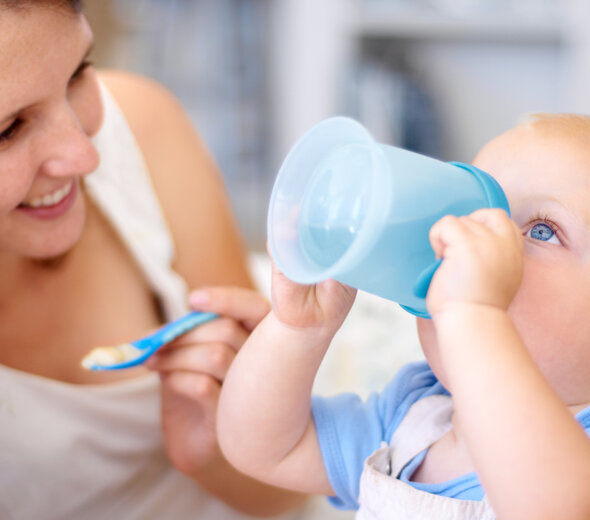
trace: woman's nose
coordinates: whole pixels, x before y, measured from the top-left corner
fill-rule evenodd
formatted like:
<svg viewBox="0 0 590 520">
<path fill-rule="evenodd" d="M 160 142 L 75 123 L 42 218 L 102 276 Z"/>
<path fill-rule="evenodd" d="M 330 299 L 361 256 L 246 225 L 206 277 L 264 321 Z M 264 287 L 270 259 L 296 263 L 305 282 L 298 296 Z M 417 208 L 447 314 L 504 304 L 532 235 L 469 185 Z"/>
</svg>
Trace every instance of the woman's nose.
<svg viewBox="0 0 590 520">
<path fill-rule="evenodd" d="M 89 136 L 85 132 L 75 112 L 67 105 L 60 108 L 49 123 L 43 133 L 43 145 L 37 150 L 44 154 L 41 160 L 40 169 L 45 175 L 56 176 L 80 176 L 92 172 L 99 166 L 99 155 Z"/>
</svg>

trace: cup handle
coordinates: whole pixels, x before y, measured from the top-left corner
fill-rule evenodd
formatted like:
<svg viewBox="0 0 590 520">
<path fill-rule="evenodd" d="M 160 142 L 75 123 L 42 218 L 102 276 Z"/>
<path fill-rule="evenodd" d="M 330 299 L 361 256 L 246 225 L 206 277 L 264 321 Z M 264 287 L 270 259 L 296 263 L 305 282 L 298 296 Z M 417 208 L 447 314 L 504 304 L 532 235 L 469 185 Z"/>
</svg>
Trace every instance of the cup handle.
<svg viewBox="0 0 590 520">
<path fill-rule="evenodd" d="M 431 280 L 435 272 L 441 264 L 442 260 L 443 259 L 439 259 L 428 266 L 418 275 L 414 283 L 413 290 L 415 296 L 419 298 L 426 298 L 426 297 Z"/>
</svg>

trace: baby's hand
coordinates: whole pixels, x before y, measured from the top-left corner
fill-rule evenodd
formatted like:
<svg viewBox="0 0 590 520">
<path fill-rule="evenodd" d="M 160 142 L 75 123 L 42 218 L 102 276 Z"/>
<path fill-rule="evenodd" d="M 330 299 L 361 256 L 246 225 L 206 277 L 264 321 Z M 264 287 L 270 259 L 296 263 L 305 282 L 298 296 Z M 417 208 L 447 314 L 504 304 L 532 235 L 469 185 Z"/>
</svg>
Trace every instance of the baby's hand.
<svg viewBox="0 0 590 520">
<path fill-rule="evenodd" d="M 274 313 L 279 321 L 292 328 L 301 329 L 309 329 L 314 328 L 323 330 L 329 333 L 335 333 L 344 320 L 354 301 L 356 290 L 333 280 L 329 280 L 313 285 L 301 285 L 287 279 L 273 262 L 272 267 L 272 287 L 271 294 Z"/>
<path fill-rule="evenodd" d="M 443 260 L 432 280 L 427 297 L 427 308 L 433 317 L 454 302 L 482 304 L 507 309 L 517 291 L 521 281 L 523 268 L 523 242 L 521 231 L 502 209 L 482 209 L 464 217 L 446 216 L 436 223 L 430 231 L 430 241 L 436 255 Z"/>
</svg>

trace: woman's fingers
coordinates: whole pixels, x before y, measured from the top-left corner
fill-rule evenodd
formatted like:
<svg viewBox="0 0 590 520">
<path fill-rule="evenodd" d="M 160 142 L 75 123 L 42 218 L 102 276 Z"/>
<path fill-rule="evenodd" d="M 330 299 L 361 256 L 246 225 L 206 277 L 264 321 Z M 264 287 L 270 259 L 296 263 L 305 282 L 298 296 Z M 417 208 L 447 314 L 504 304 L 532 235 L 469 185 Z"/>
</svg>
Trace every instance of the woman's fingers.
<svg viewBox="0 0 590 520">
<path fill-rule="evenodd" d="M 210 376 L 219 381 L 223 381 L 232 362 L 235 357 L 236 352 L 226 344 L 220 343 L 216 344 L 204 344 L 164 350 L 159 351 L 146 362 L 146 366 L 151 369 L 166 373 L 177 372 L 187 372 L 198 373 Z"/>
<path fill-rule="evenodd" d="M 223 317 L 218 318 L 198 327 L 194 328 L 168 344 L 164 346 L 162 350 L 170 350 L 182 348 L 196 344 L 202 345 L 212 343 L 224 343 L 237 352 L 249 335 L 250 331 L 239 323 L 231 319 Z"/>
<path fill-rule="evenodd" d="M 218 381 L 208 375 L 189 372 L 178 372 L 162 373 L 160 374 L 164 394 L 173 393 L 187 398 L 193 401 L 199 401 L 205 413 L 209 414 L 211 417 L 215 417 L 215 415 L 221 387 Z"/>
<path fill-rule="evenodd" d="M 227 287 L 217 286 L 215 287 L 204 287 L 192 292 L 189 297 L 190 304 L 197 310 L 217 313 L 221 315 L 229 317 L 242 323 L 246 329 L 251 331 L 266 315 L 270 309 L 270 304 L 263 296 L 253 290 L 234 287 Z"/>
<path fill-rule="evenodd" d="M 174 372 L 199 374 L 204 375 L 213 380 L 223 381 L 236 353 L 245 342 L 254 326 L 268 313 L 269 307 L 268 302 L 260 295 L 251 290 L 228 287 L 208 287 L 192 293 L 191 300 L 199 310 L 219 313 L 220 317 L 193 329 L 163 347 L 144 364 L 150 369 L 158 371 L 162 374 L 170 374 Z"/>
</svg>

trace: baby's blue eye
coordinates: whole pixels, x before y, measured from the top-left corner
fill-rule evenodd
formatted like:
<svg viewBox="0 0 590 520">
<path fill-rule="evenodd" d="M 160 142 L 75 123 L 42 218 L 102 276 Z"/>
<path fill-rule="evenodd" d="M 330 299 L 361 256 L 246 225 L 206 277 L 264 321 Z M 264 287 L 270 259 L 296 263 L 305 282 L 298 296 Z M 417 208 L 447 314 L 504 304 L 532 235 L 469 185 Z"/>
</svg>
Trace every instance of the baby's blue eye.
<svg viewBox="0 0 590 520">
<path fill-rule="evenodd" d="M 546 241 L 550 240 L 554 236 L 554 232 L 548 225 L 544 224 L 536 224 L 531 230 L 531 237 L 539 240 Z"/>
<path fill-rule="evenodd" d="M 560 243 L 554 231 L 548 224 L 544 223 L 536 223 L 525 235 L 534 239 L 550 243 L 558 244 Z"/>
</svg>

